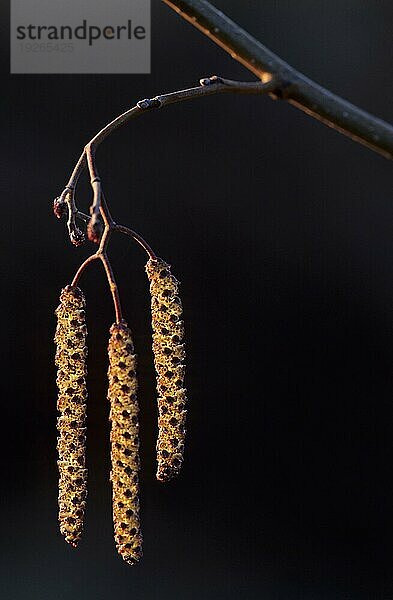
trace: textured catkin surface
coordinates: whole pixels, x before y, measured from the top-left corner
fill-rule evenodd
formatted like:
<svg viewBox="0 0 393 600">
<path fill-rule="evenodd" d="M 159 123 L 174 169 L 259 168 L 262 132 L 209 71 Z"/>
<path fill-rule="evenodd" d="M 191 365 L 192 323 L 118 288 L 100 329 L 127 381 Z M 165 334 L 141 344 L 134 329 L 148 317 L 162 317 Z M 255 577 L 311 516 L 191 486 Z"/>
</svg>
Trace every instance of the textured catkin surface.
<svg viewBox="0 0 393 600">
<path fill-rule="evenodd" d="M 76 287 L 68 286 L 61 291 L 60 304 L 56 310 L 57 324 L 55 336 L 58 396 L 57 408 L 60 414 L 58 418 L 58 433 L 59 503 L 59 514 L 60 530 L 67 542 L 75 547 L 79 541 L 82 533 L 87 491 L 87 471 L 85 467 L 85 430 L 87 393 L 86 382 L 86 363 L 87 353 L 86 340 L 87 332 L 85 320 L 85 299 L 81 290 Z"/>
<path fill-rule="evenodd" d="M 140 463 L 139 458 L 139 436 L 137 391 L 136 360 L 130 329 L 124 324 L 114 324 L 111 328 L 108 348 L 109 362 L 108 377 L 109 381 L 108 396 L 110 403 L 111 441 L 111 471 L 113 510 L 114 531 L 117 550 L 126 562 L 132 565 L 138 561 L 142 554 L 142 539 L 139 516 L 139 486 L 138 475 Z"/>
<path fill-rule="evenodd" d="M 184 385 L 185 365 L 184 328 L 182 317 L 182 305 L 179 295 L 179 283 L 171 273 L 170 265 L 158 258 L 154 260 L 150 259 L 146 265 L 146 270 L 150 283 L 154 360 L 157 377 L 158 407 L 159 415 L 158 424 L 159 428 L 157 446 L 157 479 L 167 481 L 179 473 L 183 460 L 185 435 L 186 403 L 187 399 Z"/>
</svg>

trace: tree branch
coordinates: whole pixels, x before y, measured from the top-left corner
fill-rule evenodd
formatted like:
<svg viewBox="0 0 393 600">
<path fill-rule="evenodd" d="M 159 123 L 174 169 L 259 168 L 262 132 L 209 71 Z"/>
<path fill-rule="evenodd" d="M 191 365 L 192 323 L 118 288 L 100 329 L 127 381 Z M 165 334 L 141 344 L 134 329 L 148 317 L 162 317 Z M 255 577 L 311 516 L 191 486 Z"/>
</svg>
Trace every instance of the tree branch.
<svg viewBox="0 0 393 600">
<path fill-rule="evenodd" d="M 82 244 L 85 240 L 85 235 L 77 226 L 76 222 L 77 218 L 87 223 L 87 229 L 88 239 L 93 242 L 99 244 L 98 250 L 84 261 L 77 271 L 72 282 L 72 286 L 76 286 L 85 270 L 93 261 L 99 259 L 103 264 L 112 296 L 116 314 L 116 323 L 122 322 L 122 313 L 118 289 L 114 275 L 107 252 L 108 244 L 112 233 L 117 231 L 133 239 L 145 250 L 151 260 L 155 260 L 156 256 L 152 249 L 139 234 L 127 227 L 117 224 L 113 219 L 105 199 L 95 159 L 96 149 L 109 134 L 132 118 L 155 109 L 178 102 L 220 93 L 226 93 L 265 94 L 275 90 L 275 80 L 273 79 L 266 83 L 256 82 L 239 82 L 225 79 L 216 76 L 200 79 L 200 86 L 159 95 L 152 98 L 139 101 L 136 105 L 113 120 L 96 134 L 86 145 L 77 163 L 65 188 L 59 197 L 54 200 L 53 209 L 56 216 L 60 219 L 68 209 L 68 219 L 67 224 L 71 242 L 76 245 Z M 75 202 L 75 189 L 81 174 L 87 166 L 93 193 L 93 199 L 90 209 L 90 216 L 79 211 Z"/>
<path fill-rule="evenodd" d="M 317 84 L 296 70 L 276 55 L 205 0 L 162 0 L 169 6 L 225 50 L 236 60 L 242 64 L 265 83 L 271 81 L 273 77 L 277 83 L 275 90 L 269 94 L 275 99 L 281 98 L 318 120 L 389 159 L 393 159 L 393 126 L 362 110 Z"/>
<path fill-rule="evenodd" d="M 97 133 L 86 145 L 78 161 L 73 170 L 69 180 L 61 195 L 54 200 L 53 209 L 56 216 L 60 218 L 68 207 L 68 220 L 67 224 L 71 242 L 75 245 L 81 245 L 85 240 L 85 235 L 78 227 L 76 222 L 77 218 L 88 223 L 87 229 L 88 239 L 98 244 L 102 233 L 102 224 L 100 218 L 106 214 L 110 222 L 110 229 L 115 229 L 131 237 L 141 245 L 149 255 L 153 255 L 151 248 L 140 236 L 131 230 L 122 226 L 115 225 L 106 206 L 103 214 L 101 210 L 101 204 L 103 196 L 101 183 L 95 159 L 96 150 L 101 143 L 116 129 L 130 120 L 151 110 L 156 109 L 179 102 L 221 93 L 260 94 L 265 94 L 275 91 L 276 83 L 273 78 L 268 83 L 254 82 L 242 82 L 225 79 L 215 75 L 200 80 L 200 86 L 158 95 L 154 97 L 138 101 L 137 104 L 114 119 Z M 90 209 L 90 217 L 79 211 L 75 202 L 75 191 L 79 178 L 87 166 L 89 171 L 90 181 L 93 191 L 93 199 Z"/>
<path fill-rule="evenodd" d="M 261 94 L 269 93 L 275 89 L 275 84 L 273 80 L 265 84 L 258 82 L 243 82 L 235 81 L 215 76 L 200 79 L 200 86 L 158 95 L 152 98 L 140 100 L 131 108 L 114 119 L 98 132 L 86 145 L 77 163 L 74 168 L 66 187 L 59 199 L 66 201 L 70 191 L 72 196 L 78 181 L 86 166 L 89 168 L 92 185 L 98 174 L 94 159 L 94 155 L 97 148 L 113 131 L 133 118 L 141 115 L 151 109 L 161 108 L 165 106 L 179 102 L 222 93 Z M 74 215 L 78 216 L 76 208 L 74 204 Z"/>
</svg>

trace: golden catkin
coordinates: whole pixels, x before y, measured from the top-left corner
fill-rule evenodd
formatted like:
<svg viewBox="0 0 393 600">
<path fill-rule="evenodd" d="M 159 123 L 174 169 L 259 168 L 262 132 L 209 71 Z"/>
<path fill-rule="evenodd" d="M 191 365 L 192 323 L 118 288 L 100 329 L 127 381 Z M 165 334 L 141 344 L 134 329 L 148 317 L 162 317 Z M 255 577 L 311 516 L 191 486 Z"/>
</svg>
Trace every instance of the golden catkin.
<svg viewBox="0 0 393 600">
<path fill-rule="evenodd" d="M 159 417 L 158 421 L 159 429 L 157 444 L 157 459 L 158 463 L 157 478 L 162 481 L 167 481 L 179 473 L 183 461 L 185 432 L 186 406 L 187 399 L 184 384 L 185 366 L 184 327 L 182 319 L 182 305 L 179 295 L 179 283 L 171 273 L 169 264 L 158 258 L 149 260 L 145 267 L 150 283 L 154 360 L 157 377 L 157 384 Z"/>
<path fill-rule="evenodd" d="M 111 472 L 114 530 L 117 549 L 124 560 L 131 565 L 136 563 L 142 555 L 142 539 L 139 516 L 139 482 L 138 475 L 140 463 L 139 456 L 139 435 L 136 368 L 136 359 L 130 329 L 123 323 L 111 325 L 108 349 L 109 361 L 108 377 L 109 381 L 108 396 L 110 403 L 111 437 L 111 458 L 112 468 Z"/>
<path fill-rule="evenodd" d="M 55 336 L 58 396 L 57 408 L 60 414 L 57 424 L 59 434 L 57 447 L 58 451 L 59 485 L 59 514 L 60 530 L 67 542 L 76 547 L 82 533 L 87 491 L 87 470 L 85 466 L 85 431 L 87 391 L 86 384 L 86 363 L 87 353 L 86 340 L 87 332 L 85 320 L 85 299 L 81 290 L 77 287 L 68 286 L 61 291 L 60 304 L 56 310 L 57 324 Z"/>
</svg>

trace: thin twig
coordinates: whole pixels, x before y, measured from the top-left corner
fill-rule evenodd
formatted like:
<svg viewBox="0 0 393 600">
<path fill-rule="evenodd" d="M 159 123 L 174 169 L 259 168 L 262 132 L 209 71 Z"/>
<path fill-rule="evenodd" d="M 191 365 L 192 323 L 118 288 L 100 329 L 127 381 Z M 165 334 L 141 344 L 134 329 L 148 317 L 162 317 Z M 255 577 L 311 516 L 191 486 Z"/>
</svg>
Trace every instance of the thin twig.
<svg viewBox="0 0 393 600">
<path fill-rule="evenodd" d="M 71 283 L 72 286 L 74 287 L 78 285 L 80 278 L 87 266 L 93 261 L 99 258 L 98 254 L 94 252 L 94 254 L 89 256 L 81 265 L 77 271 Z"/>
<path fill-rule="evenodd" d="M 97 251 L 86 259 L 79 268 L 72 281 L 71 286 L 77 286 L 82 275 L 85 270 L 93 261 L 98 259 L 102 262 L 106 274 L 114 305 L 116 317 L 116 323 L 121 323 L 123 319 L 119 292 L 112 267 L 107 252 L 109 241 L 113 232 L 117 231 L 130 237 L 139 243 L 144 248 L 150 259 L 156 259 L 155 253 L 143 238 L 138 234 L 127 227 L 115 224 L 102 191 L 99 210 L 104 224 L 104 228 L 99 243 L 99 247 Z M 81 212 L 77 211 L 76 215 L 84 221 L 90 221 L 91 217 Z"/>
<path fill-rule="evenodd" d="M 114 304 L 116 316 L 116 323 L 119 324 L 123 321 L 120 299 L 118 289 L 113 272 L 110 262 L 106 253 L 99 253 L 99 257 L 104 267 L 106 273 Z"/>
<path fill-rule="evenodd" d="M 277 83 L 276 89 L 270 96 L 284 99 L 309 115 L 389 159 L 393 159 L 393 126 L 362 110 L 312 81 L 281 59 L 217 9 L 205 0 L 162 0 L 194 26 L 220 46 L 236 60 L 242 64 L 264 82 L 269 82 L 273 77 Z"/>
<path fill-rule="evenodd" d="M 157 258 L 155 253 L 145 240 L 139 234 L 127 227 L 120 225 L 115 225 L 114 230 L 122 233 L 130 237 L 140 244 L 146 252 L 151 260 L 155 260 Z"/>
<path fill-rule="evenodd" d="M 141 115 L 153 109 L 159 108 L 179 102 L 222 93 L 259 94 L 266 94 L 273 91 L 277 85 L 272 80 L 265 84 L 260 82 L 241 82 L 225 79 L 221 77 L 213 76 L 200 79 L 200 86 L 158 95 L 152 98 L 140 100 L 137 104 L 114 119 L 97 133 L 86 145 L 68 181 L 66 188 L 74 191 L 78 181 L 88 162 L 91 182 L 99 177 L 95 161 L 95 153 L 97 148 L 113 131 L 133 118 Z"/>
<path fill-rule="evenodd" d="M 111 215 L 104 194 L 95 159 L 96 150 L 105 138 L 116 129 L 133 117 L 138 116 L 152 109 L 159 108 L 179 102 L 220 93 L 265 94 L 271 92 L 275 89 L 276 83 L 273 79 L 267 83 L 255 82 L 238 82 L 214 76 L 200 79 L 200 86 L 159 95 L 153 98 L 141 100 L 133 107 L 113 120 L 96 134 L 86 145 L 82 154 L 71 175 L 70 179 L 60 197 L 56 200 L 58 204 L 64 203 L 68 208 L 68 227 L 71 240 L 76 245 L 81 244 L 83 233 L 77 228 L 76 217 L 87 222 L 87 232 L 90 240 L 99 244 L 98 250 L 84 261 L 78 270 L 71 284 L 77 285 L 81 276 L 86 268 L 96 259 L 100 259 L 104 267 L 113 299 L 117 323 L 122 322 L 122 313 L 118 289 L 110 262 L 107 253 L 108 244 L 112 233 L 117 231 L 128 236 L 137 242 L 146 252 L 150 259 L 156 259 L 156 255 L 147 242 L 137 233 L 131 229 L 122 225 L 117 225 Z M 78 180 L 86 166 L 88 167 L 93 194 L 93 199 L 90 209 L 90 217 L 77 209 L 75 201 L 75 191 Z M 59 217 L 59 206 L 55 212 Z M 101 219 L 104 225 L 103 229 Z"/>
<path fill-rule="evenodd" d="M 82 264 L 79 268 L 74 277 L 71 284 L 73 286 L 77 286 L 83 273 L 90 263 L 97 259 L 101 260 L 105 270 L 110 290 L 112 295 L 116 317 L 116 321 L 118 324 L 123 321 L 120 299 L 118 289 L 112 268 L 108 257 L 106 253 L 99 250 L 97 252 L 89 256 Z"/>
<path fill-rule="evenodd" d="M 119 225 L 112 220 L 112 224 L 111 231 L 116 231 L 121 233 L 131 238 L 139 244 L 145 251 L 150 259 L 155 260 L 157 257 L 155 253 L 151 247 L 143 237 L 139 234 L 133 230 L 123 225 Z M 90 216 L 82 212 L 78 211 L 77 216 L 86 223 L 90 220 Z M 101 240 L 101 245 L 104 238 L 104 236 Z"/>
</svg>

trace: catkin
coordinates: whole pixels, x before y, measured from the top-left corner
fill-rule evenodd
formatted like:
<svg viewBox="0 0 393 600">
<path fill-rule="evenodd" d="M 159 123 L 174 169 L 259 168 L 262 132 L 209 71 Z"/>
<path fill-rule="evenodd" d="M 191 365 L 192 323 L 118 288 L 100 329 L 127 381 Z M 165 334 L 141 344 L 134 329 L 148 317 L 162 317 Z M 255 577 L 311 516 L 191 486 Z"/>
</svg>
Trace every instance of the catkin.
<svg viewBox="0 0 393 600">
<path fill-rule="evenodd" d="M 85 299 L 81 290 L 77 287 L 68 286 L 61 291 L 60 304 L 56 310 L 57 324 L 55 336 L 58 396 L 57 407 L 60 414 L 57 421 L 59 437 L 57 447 L 58 451 L 59 487 L 59 516 L 60 530 L 67 542 L 74 546 L 78 544 L 82 533 L 87 491 L 87 470 L 85 466 L 85 448 L 86 442 L 85 431 L 87 391 L 86 384 L 86 364 L 87 352 L 86 341 L 87 331 L 85 321 Z"/>
<path fill-rule="evenodd" d="M 149 260 L 145 267 L 150 283 L 154 360 L 157 378 L 158 406 L 159 415 L 158 420 L 157 460 L 158 464 L 156 479 L 167 482 L 179 473 L 183 461 L 185 432 L 186 406 L 187 397 L 184 385 L 185 365 L 184 326 L 182 318 L 182 305 L 179 295 L 179 283 L 171 273 L 169 264 L 159 258 Z"/>
<path fill-rule="evenodd" d="M 140 463 L 139 456 L 139 435 L 136 366 L 136 359 L 130 330 L 124 323 L 111 325 L 108 349 L 109 361 L 108 377 L 109 381 L 108 396 L 110 403 L 111 437 L 111 460 L 112 468 L 111 472 L 114 528 L 115 539 L 118 552 L 126 562 L 132 565 L 138 561 L 142 554 L 142 538 L 139 517 L 139 488 L 138 475 Z"/>
</svg>

